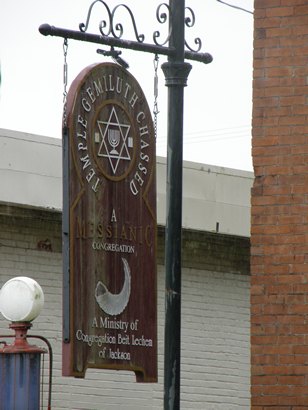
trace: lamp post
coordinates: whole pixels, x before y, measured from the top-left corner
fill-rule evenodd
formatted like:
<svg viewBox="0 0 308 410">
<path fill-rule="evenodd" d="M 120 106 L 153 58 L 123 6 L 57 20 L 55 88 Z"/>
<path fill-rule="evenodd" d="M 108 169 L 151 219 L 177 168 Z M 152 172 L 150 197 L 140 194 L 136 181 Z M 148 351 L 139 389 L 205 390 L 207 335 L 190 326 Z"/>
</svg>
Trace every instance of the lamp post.
<svg viewBox="0 0 308 410">
<path fill-rule="evenodd" d="M 44 303 L 44 294 L 39 284 L 31 278 L 25 277 L 16 277 L 5 283 L 1 289 L 0 294 L 0 310 L 3 316 L 12 323 L 8 326 L 15 332 L 13 344 L 11 344 L 1 341 L 4 346 L 0 349 L 0 378 L 1 382 L 0 395 L 1 408 L 13 410 L 23 409 L 28 410 L 38 410 L 40 407 L 40 363 L 41 355 L 46 350 L 27 343 L 27 332 L 32 326 L 31 322 L 39 315 Z M 1 337 L 12 337 L 10 334 Z"/>
<path fill-rule="evenodd" d="M 185 13 L 184 0 L 170 0 L 170 34 L 169 47 L 174 48 L 176 53 L 168 57 L 168 62 L 162 65 L 168 89 L 168 129 L 167 152 L 167 203 L 165 253 L 165 292 L 165 315 L 164 394 L 164 409 L 180 409 L 180 372 L 181 328 L 181 267 L 182 223 L 182 187 L 183 139 L 183 122 L 184 90 L 191 67 L 189 63 L 184 62 L 184 25 Z M 173 30 L 173 26 L 179 29 Z"/>
</svg>

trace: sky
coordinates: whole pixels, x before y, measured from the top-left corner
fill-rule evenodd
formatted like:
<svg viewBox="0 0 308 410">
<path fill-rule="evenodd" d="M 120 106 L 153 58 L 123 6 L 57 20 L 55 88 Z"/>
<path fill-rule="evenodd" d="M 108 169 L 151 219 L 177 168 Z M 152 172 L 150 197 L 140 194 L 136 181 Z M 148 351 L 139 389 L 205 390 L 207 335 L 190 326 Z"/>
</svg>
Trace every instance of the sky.
<svg viewBox="0 0 308 410">
<path fill-rule="evenodd" d="M 184 93 L 184 160 L 205 164 L 252 171 L 251 148 L 252 80 L 253 15 L 213 0 L 186 0 L 186 5 L 195 12 L 195 26 L 185 29 L 185 40 L 194 48 L 194 38 L 200 37 L 202 44 L 201 52 L 209 52 L 213 57 L 213 63 L 207 64 L 190 61 L 192 67 Z M 0 11 L 0 57 L 1 71 L 0 106 L 0 128 L 57 138 L 61 138 L 61 129 L 63 106 L 63 38 L 42 36 L 37 29 L 42 24 L 47 23 L 54 26 L 79 31 L 79 24 L 85 22 L 92 0 L 1 0 Z M 126 4 L 134 14 L 138 32 L 144 34 L 146 43 L 152 43 L 153 32 L 158 30 L 164 40 L 167 35 L 167 24 L 160 24 L 156 18 L 156 9 L 163 2 L 155 0 L 105 0 L 111 10 L 120 3 Z M 121 56 L 129 65 L 129 70 L 140 84 L 146 96 L 151 112 L 154 107 L 154 54 L 123 50 Z M 109 49 L 101 45 L 69 40 L 67 57 L 68 69 L 68 87 L 82 69 L 91 64 L 112 60 L 96 53 L 97 48 Z M 157 155 L 166 157 L 167 127 L 167 90 L 161 66 L 168 58 L 160 55 L 158 71 L 158 106 Z M 123 39 L 135 40 L 129 15 L 122 7 L 117 16 L 124 28 Z M 99 35 L 98 26 L 104 6 L 96 2 L 89 32 Z M 253 11 L 253 0 L 225 0 L 230 4 Z"/>
</svg>

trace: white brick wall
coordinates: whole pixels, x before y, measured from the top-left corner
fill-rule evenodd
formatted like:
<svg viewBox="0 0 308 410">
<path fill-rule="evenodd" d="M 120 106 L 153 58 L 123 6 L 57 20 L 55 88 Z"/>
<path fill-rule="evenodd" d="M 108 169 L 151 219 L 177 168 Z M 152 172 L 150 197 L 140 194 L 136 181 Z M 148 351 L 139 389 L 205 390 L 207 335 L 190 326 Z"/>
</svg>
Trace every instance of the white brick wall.
<svg viewBox="0 0 308 410">
<path fill-rule="evenodd" d="M 222 410 L 249 409 L 250 404 L 249 383 L 250 376 L 249 351 L 249 276 L 210 272 L 191 269 L 183 269 L 182 314 L 182 331 L 181 410 Z M 0 224 L 0 287 L 11 277 L 22 275 L 31 277 L 39 282 L 45 292 L 45 306 L 41 315 L 34 323 L 30 333 L 41 334 L 51 342 L 54 354 L 54 368 L 52 409 L 117 410 L 138 410 L 151 409 L 161 410 L 163 406 L 163 349 L 164 285 L 164 271 L 161 265 L 158 269 L 158 279 L 159 353 L 158 357 L 159 373 L 159 384 L 136 384 L 134 374 L 126 372 L 88 370 L 85 379 L 62 378 L 61 373 L 61 348 L 62 262 L 61 253 L 36 250 L 37 239 L 46 239 L 45 229 L 40 230 L 36 227 L 28 231 L 8 219 L 6 223 Z M 1 319 L 0 324 L 0 334 L 8 333 L 7 322 Z"/>
</svg>

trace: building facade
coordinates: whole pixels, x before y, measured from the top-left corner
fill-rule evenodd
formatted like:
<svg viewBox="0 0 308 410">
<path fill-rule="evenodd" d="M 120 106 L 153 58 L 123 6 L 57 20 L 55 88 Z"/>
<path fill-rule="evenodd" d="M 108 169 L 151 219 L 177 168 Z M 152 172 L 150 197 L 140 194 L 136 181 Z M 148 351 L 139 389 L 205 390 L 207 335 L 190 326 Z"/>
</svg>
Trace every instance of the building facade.
<svg viewBox="0 0 308 410">
<path fill-rule="evenodd" d="M 253 180 L 252 173 L 192 163 L 184 163 L 182 305 L 181 402 L 181 409 L 219 410 L 248 409 L 250 405 L 250 336 L 249 327 L 250 291 L 249 241 L 250 221 L 250 191 Z M 54 372 L 52 388 L 52 409 L 112 410 L 119 409 L 128 410 L 161 409 L 163 405 L 164 302 L 165 298 L 164 267 L 165 184 L 166 162 L 161 158 L 157 158 L 158 276 L 157 280 L 158 320 L 158 363 L 159 375 L 158 384 L 136 384 L 135 374 L 122 371 L 88 370 L 84 379 L 62 377 L 61 366 L 62 356 L 62 251 L 61 220 L 62 198 L 62 153 L 60 140 L 0 129 L 0 156 L 2 165 L 0 171 L 0 286 L 14 276 L 28 276 L 38 281 L 45 293 L 45 306 L 40 316 L 33 323 L 31 333 L 44 335 L 50 342 L 54 353 Z M 8 323 L 1 317 L 1 334 L 8 334 Z M 46 385 L 43 389 L 46 401 Z"/>
<path fill-rule="evenodd" d="M 308 266 L 307 262 L 308 206 L 307 202 L 308 178 L 307 98 L 308 58 L 308 8 L 307 1 L 256 0 L 254 16 L 254 69 L 253 92 L 253 130 L 252 149 L 255 178 L 252 192 L 251 245 L 251 332 L 252 388 L 251 410 L 260 410 L 274 408 L 283 410 L 308 409 L 307 385 L 308 381 L 307 315 L 308 311 L 307 298 Z"/>
</svg>

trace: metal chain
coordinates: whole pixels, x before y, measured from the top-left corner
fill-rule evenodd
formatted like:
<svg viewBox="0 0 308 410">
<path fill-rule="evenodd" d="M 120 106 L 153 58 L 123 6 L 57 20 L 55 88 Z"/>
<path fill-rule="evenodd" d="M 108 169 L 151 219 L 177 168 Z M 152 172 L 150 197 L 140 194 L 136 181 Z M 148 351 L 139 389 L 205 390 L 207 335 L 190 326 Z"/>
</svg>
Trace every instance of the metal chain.
<svg viewBox="0 0 308 410">
<path fill-rule="evenodd" d="M 67 58 L 68 46 L 68 42 L 67 38 L 64 38 L 63 49 L 64 60 L 63 71 L 63 124 L 66 128 L 67 122 L 67 91 L 68 71 Z"/>
<path fill-rule="evenodd" d="M 159 58 L 158 54 L 156 54 L 154 60 L 154 105 L 153 109 L 154 119 L 154 130 L 155 140 L 157 137 L 157 117 L 159 112 L 158 107 L 158 68 Z"/>
</svg>

